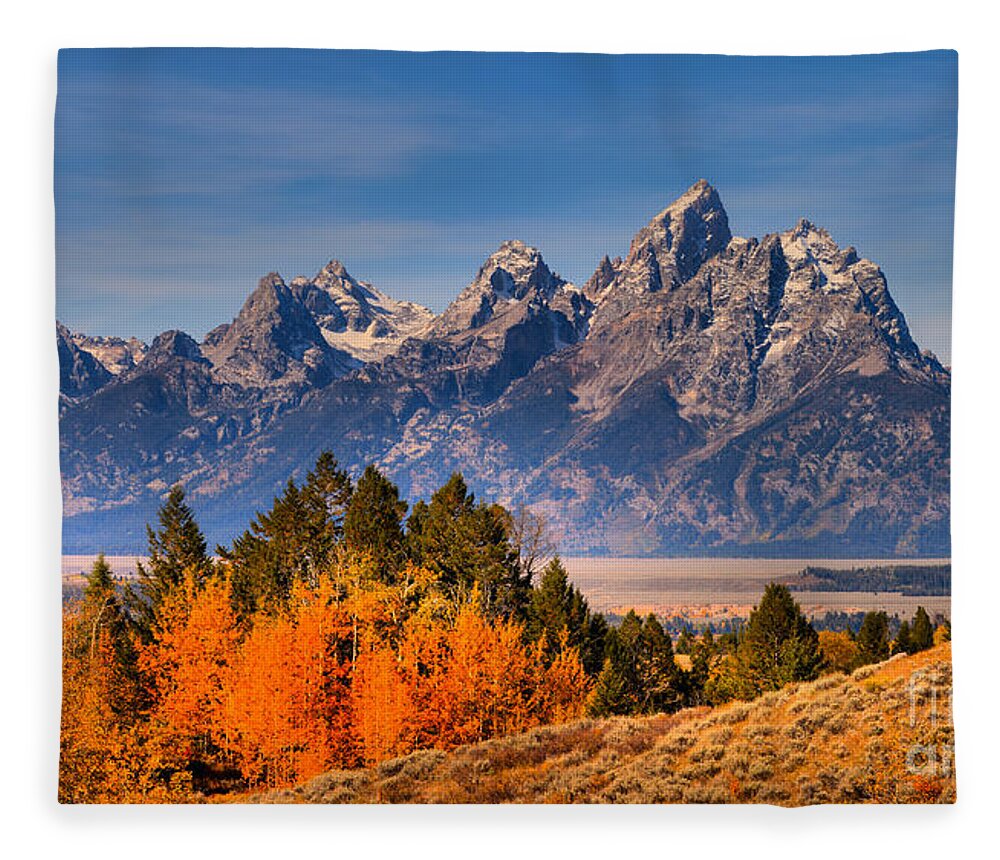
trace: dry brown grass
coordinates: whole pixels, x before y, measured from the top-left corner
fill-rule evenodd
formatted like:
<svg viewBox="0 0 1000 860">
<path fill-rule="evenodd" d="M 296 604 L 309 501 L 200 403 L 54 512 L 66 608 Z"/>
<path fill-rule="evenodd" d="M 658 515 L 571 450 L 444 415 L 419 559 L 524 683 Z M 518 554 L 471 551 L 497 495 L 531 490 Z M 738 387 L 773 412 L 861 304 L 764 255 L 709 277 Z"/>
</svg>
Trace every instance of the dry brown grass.
<svg viewBox="0 0 1000 860">
<path fill-rule="evenodd" d="M 423 751 L 364 770 L 328 773 L 297 788 L 250 798 L 254 802 L 296 803 L 383 802 L 414 803 L 713 803 L 758 802 L 791 806 L 818 803 L 891 802 L 954 802 L 955 793 L 951 712 L 951 646 L 946 643 L 915 656 L 899 658 L 852 674 L 826 676 L 815 682 L 793 685 L 752 702 L 686 710 L 672 716 L 588 720 L 463 747 L 450 752 Z"/>
</svg>

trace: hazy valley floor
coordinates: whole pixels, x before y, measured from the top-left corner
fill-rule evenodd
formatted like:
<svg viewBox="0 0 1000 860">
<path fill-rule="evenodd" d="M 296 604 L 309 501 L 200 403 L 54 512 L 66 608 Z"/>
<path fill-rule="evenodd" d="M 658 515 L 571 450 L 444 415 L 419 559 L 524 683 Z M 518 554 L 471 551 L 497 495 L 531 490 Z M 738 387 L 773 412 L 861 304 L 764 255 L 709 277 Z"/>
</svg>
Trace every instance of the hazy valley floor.
<svg viewBox="0 0 1000 860">
<path fill-rule="evenodd" d="M 723 621 L 728 617 L 746 617 L 768 582 L 792 583 L 806 566 L 815 565 L 847 570 L 857 567 L 900 564 L 923 565 L 949 563 L 951 559 L 764 559 L 742 558 L 604 558 L 567 557 L 562 559 L 571 579 L 597 612 L 623 613 L 632 607 L 641 612 L 692 617 L 703 615 Z M 832 611 L 852 612 L 885 610 L 890 616 L 911 617 L 919 604 L 933 614 L 950 617 L 950 596 L 906 596 L 897 592 L 833 591 L 822 592 L 796 591 L 796 599 L 809 617 Z M 63 555 L 61 561 L 61 578 L 64 589 L 80 588 L 96 557 L 92 555 Z M 143 555 L 105 557 L 115 575 L 126 580 L 134 578 L 137 562 L 146 560 Z"/>
<path fill-rule="evenodd" d="M 951 704 L 951 648 L 947 642 L 924 652 L 856 670 L 851 677 L 837 674 L 783 688 L 751 702 L 736 702 L 713 709 L 695 707 L 670 716 L 587 720 L 462 747 L 448 753 L 435 750 L 420 751 L 367 769 L 326 773 L 294 789 L 232 799 L 266 803 L 764 803 L 792 806 L 825 803 L 951 803 L 955 798 Z"/>
<path fill-rule="evenodd" d="M 920 566 L 950 563 L 950 559 L 773 559 L 747 558 L 596 558 L 568 557 L 563 560 L 571 579 L 597 611 L 621 613 L 629 608 L 666 615 L 691 615 L 695 607 L 712 607 L 745 617 L 769 581 L 792 584 L 803 569 L 812 565 L 840 570 L 904 564 Z M 884 611 L 904 617 L 911 617 L 919 604 L 930 612 L 950 616 L 950 598 L 946 596 L 914 596 L 891 592 L 849 591 L 797 591 L 795 596 L 807 616 L 821 615 L 829 611 Z"/>
</svg>

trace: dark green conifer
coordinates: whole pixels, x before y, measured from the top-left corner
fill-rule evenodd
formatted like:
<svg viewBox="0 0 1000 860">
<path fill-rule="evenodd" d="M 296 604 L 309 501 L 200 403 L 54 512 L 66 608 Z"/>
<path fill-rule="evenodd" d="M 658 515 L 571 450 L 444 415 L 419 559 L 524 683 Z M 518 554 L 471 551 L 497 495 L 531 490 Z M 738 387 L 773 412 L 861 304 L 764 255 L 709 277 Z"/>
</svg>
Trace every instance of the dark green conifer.
<svg viewBox="0 0 1000 860">
<path fill-rule="evenodd" d="M 344 522 L 344 542 L 348 550 L 369 556 L 383 579 L 389 580 L 405 561 L 405 538 L 402 525 L 408 505 L 399 498 L 399 488 L 373 466 L 369 465 L 359 480 L 348 505 Z"/>
<path fill-rule="evenodd" d="M 129 614 L 141 638 L 145 641 L 150 640 L 156 628 L 158 609 L 168 594 L 181 583 L 189 573 L 198 582 L 203 582 L 214 570 L 213 562 L 207 553 L 206 541 L 189 506 L 184 501 L 185 497 L 182 487 L 178 484 L 171 489 L 165 502 L 160 508 L 157 516 L 159 528 L 155 530 L 147 524 L 148 558 L 145 564 L 137 563 L 137 588 L 129 588 L 126 597 Z"/>
<path fill-rule="evenodd" d="M 635 705 L 634 698 L 629 690 L 629 683 L 610 656 L 605 661 L 588 701 L 587 712 L 591 717 L 604 717 L 616 715 L 625 715 L 633 713 Z"/>
<path fill-rule="evenodd" d="M 528 605 L 525 629 L 527 638 L 532 641 L 543 640 L 546 652 L 551 658 L 557 651 L 564 630 L 570 646 L 578 649 L 585 671 L 592 676 L 598 675 L 603 665 L 607 626 L 603 616 L 591 613 L 586 599 L 569 581 L 566 569 L 557 555 L 543 569 L 538 585 L 532 589 Z"/>
<path fill-rule="evenodd" d="M 129 631 L 129 624 L 117 582 L 102 552 L 95 561 L 88 575 L 78 621 L 74 635 L 75 641 L 68 644 L 75 649 L 78 656 L 93 656 L 103 634 L 107 635 L 114 653 L 114 671 L 118 679 L 120 696 L 110 705 L 119 716 L 134 717 L 141 709 L 144 699 L 142 695 L 135 643 Z"/>
<path fill-rule="evenodd" d="M 887 614 L 883 611 L 865 613 L 856 641 L 858 648 L 858 665 L 865 665 L 882 661 L 889 657 L 889 620 Z"/>
<path fill-rule="evenodd" d="M 909 623 L 903 619 L 899 629 L 892 648 L 893 653 L 913 653 L 913 645 Z"/>
<path fill-rule="evenodd" d="M 678 677 L 678 671 L 674 658 L 671 640 L 654 614 L 650 613 L 644 621 L 641 634 L 637 670 L 640 687 L 639 711 L 643 713 L 658 713 L 675 711 L 680 707 L 681 699 Z"/>
<path fill-rule="evenodd" d="M 746 674 L 744 679 L 753 695 L 776 689 L 789 682 L 807 680 L 817 677 L 822 658 L 818 642 L 818 635 L 809 623 L 786 586 L 771 582 L 767 587 L 759 605 L 752 611 L 741 637 L 738 656 Z"/>
<path fill-rule="evenodd" d="M 934 630 L 927 612 L 922 606 L 918 606 L 911 629 L 912 654 L 932 647 Z"/>
<path fill-rule="evenodd" d="M 478 587 L 482 610 L 490 617 L 524 618 L 531 585 L 521 571 L 516 551 L 511 545 L 507 530 L 509 515 L 500 505 L 477 504 L 460 473 L 454 473 L 446 484 L 433 494 L 430 505 L 416 505 L 408 527 L 411 551 L 417 561 L 439 574 L 441 583 L 455 599 L 462 600 Z"/>
<path fill-rule="evenodd" d="M 676 653 L 681 654 L 691 654 L 694 643 L 694 638 L 689 628 L 685 625 L 679 635 L 676 646 Z"/>
<path fill-rule="evenodd" d="M 547 650 L 553 651 L 557 648 L 562 630 L 569 630 L 571 621 L 570 612 L 580 613 L 582 606 L 574 606 L 574 591 L 568 580 L 568 575 L 559 558 L 555 557 L 544 569 L 537 587 L 532 590 L 528 610 L 526 632 L 530 640 L 544 639 Z M 583 618 L 578 617 L 572 620 L 582 625 Z"/>
<path fill-rule="evenodd" d="M 326 451 L 320 455 L 301 488 L 290 478 L 282 495 L 275 498 L 270 512 L 257 512 L 247 531 L 234 540 L 231 548 L 219 547 L 219 553 L 231 565 L 231 585 L 234 605 L 241 616 L 247 617 L 259 609 L 272 610 L 284 605 L 295 581 L 314 583 L 319 573 L 330 565 L 343 535 L 345 515 L 352 496 L 352 487 L 348 474 L 340 468 L 330 452 Z"/>
</svg>

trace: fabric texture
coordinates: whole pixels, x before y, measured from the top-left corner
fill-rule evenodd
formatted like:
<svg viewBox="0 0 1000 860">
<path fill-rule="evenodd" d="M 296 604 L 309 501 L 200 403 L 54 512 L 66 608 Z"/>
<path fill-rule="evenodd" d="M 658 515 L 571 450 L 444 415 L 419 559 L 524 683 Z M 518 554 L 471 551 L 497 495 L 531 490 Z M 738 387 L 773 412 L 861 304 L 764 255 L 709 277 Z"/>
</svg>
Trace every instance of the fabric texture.
<svg viewBox="0 0 1000 860">
<path fill-rule="evenodd" d="M 162 48 L 61 51 L 55 158 L 60 444 L 63 496 L 63 698 L 58 796 L 63 803 L 768 803 L 953 803 L 956 796 L 951 698 L 950 428 L 951 272 L 958 59 L 953 52 L 817 57 L 443 53 Z"/>
</svg>

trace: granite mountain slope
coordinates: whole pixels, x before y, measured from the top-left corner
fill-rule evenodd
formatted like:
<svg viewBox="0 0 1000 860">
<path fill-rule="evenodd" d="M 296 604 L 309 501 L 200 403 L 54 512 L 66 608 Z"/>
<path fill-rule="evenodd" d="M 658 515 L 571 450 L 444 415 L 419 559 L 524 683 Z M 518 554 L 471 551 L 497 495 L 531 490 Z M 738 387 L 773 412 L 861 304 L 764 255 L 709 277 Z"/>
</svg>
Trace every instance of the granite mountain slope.
<svg viewBox="0 0 1000 860">
<path fill-rule="evenodd" d="M 88 353 L 94 358 L 112 375 L 116 376 L 133 367 L 141 361 L 148 349 L 147 345 L 134 336 L 127 339 L 116 337 L 95 337 L 77 333 L 69 333 L 73 343 L 80 349 Z"/>
<path fill-rule="evenodd" d="M 548 268 L 537 250 L 515 241 L 503 243 L 451 305 L 438 318 L 394 304 L 333 262 L 311 281 L 267 276 L 235 322 L 158 360 L 156 344 L 141 362 L 64 409 L 62 435 L 67 512 L 67 544 L 81 549 L 132 541 L 168 483 L 184 481 L 212 538 L 226 541 L 290 474 L 300 474 L 325 446 L 354 471 L 376 461 L 411 498 L 427 495 L 457 468 L 485 495 L 543 510 L 564 553 L 948 554 L 949 372 L 916 345 L 878 267 L 807 221 L 759 240 L 734 237 L 717 191 L 700 181 L 638 231 L 624 259 L 604 257 L 582 289 L 567 283 Z M 369 336 L 352 352 L 338 336 L 351 332 Z M 383 331 L 383 351 L 368 349 L 376 331 Z"/>
<path fill-rule="evenodd" d="M 293 293 L 314 317 L 326 342 L 332 347 L 344 351 L 361 363 L 380 359 L 396 351 L 406 338 L 420 334 L 433 321 L 433 313 L 416 303 L 394 300 L 368 283 L 356 281 L 339 260 L 332 260 L 311 281 L 301 277 L 291 280 L 290 287 Z"/>
</svg>

